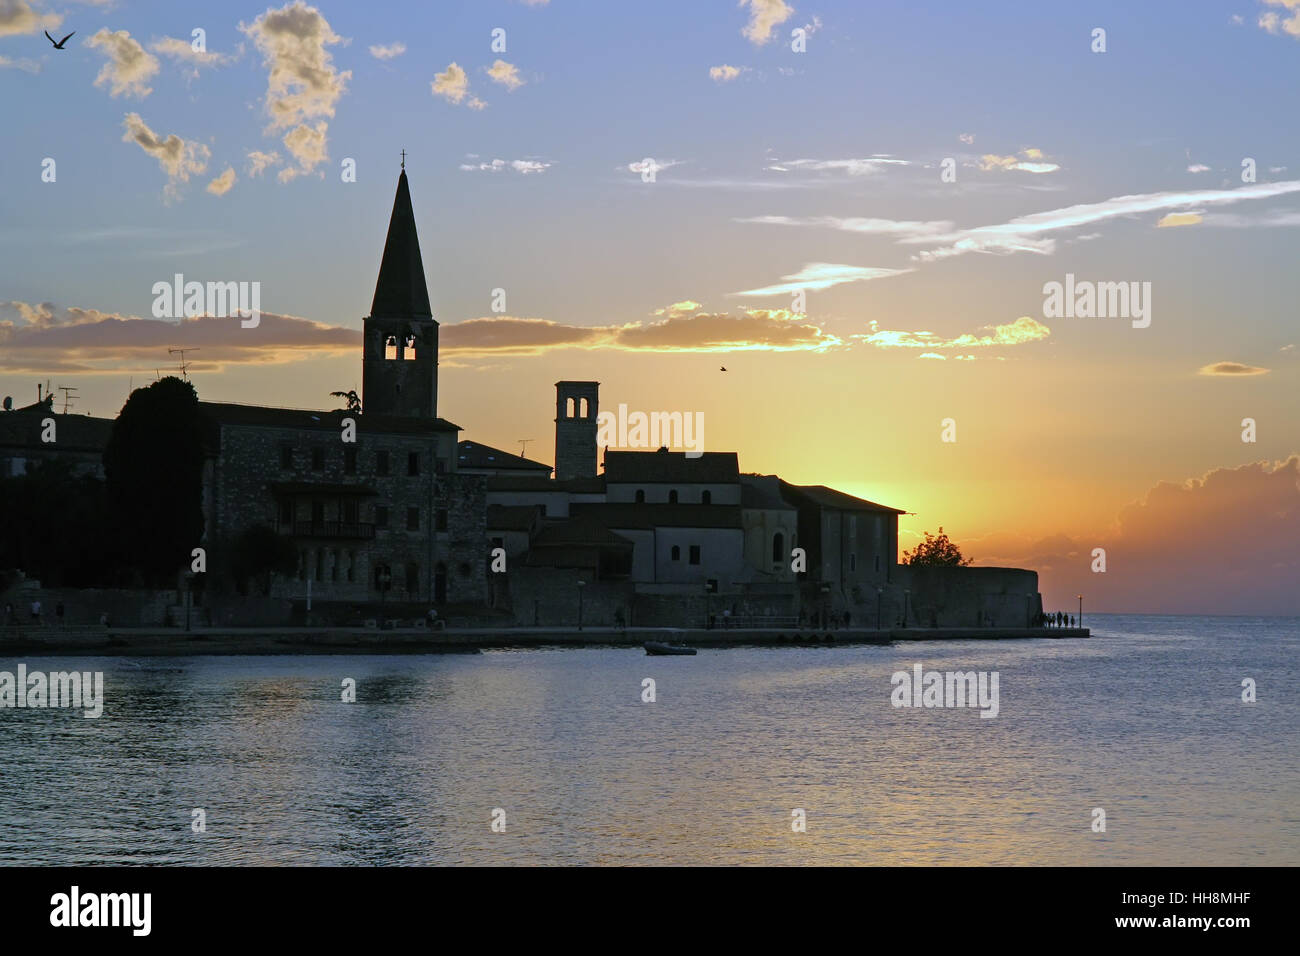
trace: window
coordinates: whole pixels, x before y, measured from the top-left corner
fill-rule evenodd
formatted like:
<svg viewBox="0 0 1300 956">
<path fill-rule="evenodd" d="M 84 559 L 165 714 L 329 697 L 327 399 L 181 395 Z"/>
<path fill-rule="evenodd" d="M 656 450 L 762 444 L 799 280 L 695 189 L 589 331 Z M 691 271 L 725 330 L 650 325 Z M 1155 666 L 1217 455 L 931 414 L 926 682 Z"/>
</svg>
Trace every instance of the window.
<svg viewBox="0 0 1300 956">
<path fill-rule="evenodd" d="M 355 551 L 347 551 L 348 563 L 346 574 L 346 580 L 349 582 L 354 582 L 355 576 L 356 555 Z"/>
<path fill-rule="evenodd" d="M 389 473 L 389 453 L 385 450 L 376 451 L 376 474 L 380 476 L 387 476 Z"/>
<path fill-rule="evenodd" d="M 671 561 L 679 561 L 681 554 L 681 550 L 679 546 L 674 545 L 671 549 Z"/>
<path fill-rule="evenodd" d="M 408 476 L 418 476 L 420 472 L 419 469 L 419 452 L 409 452 L 408 457 L 407 472 Z"/>
<path fill-rule="evenodd" d="M 435 474 L 442 475 L 447 472 L 447 463 L 446 458 L 438 457 L 435 462 Z"/>
<path fill-rule="evenodd" d="M 447 509 L 438 509 L 436 513 L 436 531 L 444 532 L 448 530 L 448 513 Z"/>
<path fill-rule="evenodd" d="M 539 506 L 540 508 L 540 512 L 543 517 L 547 516 L 547 505 L 543 503 Z"/>
<path fill-rule="evenodd" d="M 387 506 L 375 506 L 375 524 L 377 528 L 387 528 L 389 515 L 389 510 Z"/>
<path fill-rule="evenodd" d="M 409 531 L 419 531 L 419 507 L 407 507 L 406 529 Z"/>
<path fill-rule="evenodd" d="M 323 448 L 315 447 L 311 449 L 311 466 L 313 471 L 320 471 L 324 470 L 325 464 L 325 454 Z"/>
<path fill-rule="evenodd" d="M 675 488 L 669 491 L 668 501 L 670 504 L 674 504 L 678 503 L 678 492 Z"/>
<path fill-rule="evenodd" d="M 712 504 L 712 498 L 710 490 L 703 490 L 701 498 L 701 503 L 707 505 Z"/>
<path fill-rule="evenodd" d="M 334 550 L 331 554 L 330 577 L 331 582 L 338 582 L 339 560 L 339 552 Z"/>
<path fill-rule="evenodd" d="M 406 590 L 412 595 L 418 594 L 419 588 L 419 569 L 417 564 L 409 562 L 406 566 Z"/>
<path fill-rule="evenodd" d="M 773 536 L 772 553 L 772 562 L 778 564 L 783 562 L 785 558 L 784 549 L 784 537 L 782 533 L 778 532 Z"/>
<path fill-rule="evenodd" d="M 385 360 L 393 360 L 398 358 L 398 344 L 395 336 L 387 336 L 385 340 L 385 347 L 384 356 Z"/>
<path fill-rule="evenodd" d="M 416 357 L 416 340 L 414 334 L 408 334 L 403 341 L 403 358 L 406 360 L 414 360 Z"/>
<path fill-rule="evenodd" d="M 699 565 L 701 562 L 701 545 L 690 545 L 689 550 L 689 563 L 692 565 Z"/>
<path fill-rule="evenodd" d="M 279 507 L 279 521 L 281 525 L 291 525 L 293 521 L 293 504 L 292 500 L 280 500 Z"/>
<path fill-rule="evenodd" d="M 317 501 L 313 501 L 311 507 L 311 519 L 314 524 L 320 524 L 324 522 L 324 506 L 323 502 Z"/>
<path fill-rule="evenodd" d="M 856 571 L 856 554 L 851 553 L 849 557 L 850 559 L 850 571 Z"/>
<path fill-rule="evenodd" d="M 344 473 L 351 475 L 356 473 L 357 459 L 357 452 L 355 448 L 345 448 L 344 453 Z"/>
<path fill-rule="evenodd" d="M 638 489 L 635 493 L 635 503 L 645 503 L 645 491 L 642 489 Z"/>
<path fill-rule="evenodd" d="M 340 520 L 344 522 L 353 523 L 358 522 L 358 502 L 354 499 L 341 501 L 340 510 Z"/>
<path fill-rule="evenodd" d="M 877 574 L 880 570 L 880 560 L 879 555 L 876 555 L 874 559 L 874 569 Z"/>
<path fill-rule="evenodd" d="M 294 454 L 293 445 L 284 442 L 280 447 L 280 465 L 282 470 L 291 470 L 294 466 Z"/>
<path fill-rule="evenodd" d="M 315 581 L 319 582 L 323 580 L 324 550 L 319 548 L 316 553 L 314 576 Z"/>
</svg>

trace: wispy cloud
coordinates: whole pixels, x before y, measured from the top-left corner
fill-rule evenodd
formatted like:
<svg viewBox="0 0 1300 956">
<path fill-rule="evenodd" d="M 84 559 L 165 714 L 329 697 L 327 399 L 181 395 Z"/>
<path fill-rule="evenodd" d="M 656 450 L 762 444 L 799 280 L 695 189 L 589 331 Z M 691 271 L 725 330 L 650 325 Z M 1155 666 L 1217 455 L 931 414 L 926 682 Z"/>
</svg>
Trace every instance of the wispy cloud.
<svg viewBox="0 0 1300 956">
<path fill-rule="evenodd" d="M 1204 366 L 1199 369 L 1197 374 L 1204 376 L 1217 377 L 1232 377 L 1255 376 L 1269 373 L 1270 369 L 1248 365 L 1232 361 L 1222 361 Z"/>
<path fill-rule="evenodd" d="M 809 263 L 800 271 L 791 275 L 783 276 L 780 283 L 765 287 L 732 293 L 736 296 L 754 297 L 791 294 L 801 290 L 819 290 L 846 283 L 866 281 L 898 275 L 914 270 L 865 267 L 825 263 Z"/>
<path fill-rule="evenodd" d="M 87 47 L 99 50 L 108 58 L 94 81 L 94 86 L 109 86 L 111 96 L 128 95 L 143 99 L 153 91 L 148 82 L 160 69 L 159 60 L 150 54 L 126 30 L 110 31 L 106 28 L 102 28 L 85 42 Z"/>
<path fill-rule="evenodd" d="M 1260 27 L 1273 34 L 1287 34 L 1300 39 L 1300 0 L 1260 0 L 1267 6 L 1283 8 L 1284 12 L 1280 13 L 1274 10 L 1270 10 L 1260 13 L 1257 22 Z"/>
<path fill-rule="evenodd" d="M 187 75 L 192 78 L 197 77 L 201 68 L 214 68 L 232 63 L 238 58 L 234 55 L 208 51 L 195 50 L 191 42 L 172 37 L 166 37 L 152 41 L 149 46 L 152 51 L 189 67 Z"/>
<path fill-rule="evenodd" d="M 406 45 L 400 41 L 387 45 L 370 45 L 369 52 L 372 57 L 381 60 L 388 60 L 393 59 L 402 55 L 406 52 Z"/>
<path fill-rule="evenodd" d="M 1203 223 L 1203 215 L 1199 212 L 1187 212 L 1185 213 L 1168 213 L 1157 222 L 1157 228 L 1184 227 Z"/>
<path fill-rule="evenodd" d="M 708 72 L 711 79 L 717 82 L 723 83 L 732 81 L 748 70 L 748 67 L 738 67 L 725 64 L 710 67 Z"/>
<path fill-rule="evenodd" d="M 504 86 L 512 92 L 526 83 L 519 77 L 518 67 L 498 58 L 490 68 L 486 68 L 486 73 L 492 81 Z"/>
<path fill-rule="evenodd" d="M 228 166 L 221 174 L 209 182 L 205 191 L 217 196 L 223 196 L 230 191 L 236 180 L 236 174 L 233 167 Z"/>
<path fill-rule="evenodd" d="M 873 347 L 888 349 L 896 348 L 955 349 L 1010 347 L 1044 340 L 1052 334 L 1049 328 L 1028 316 L 1023 316 L 1010 323 L 983 327 L 980 331 L 990 333 L 981 335 L 967 333 L 951 338 L 945 338 L 929 331 L 881 330 L 876 322 L 871 323 L 872 332 L 852 335 L 851 339 Z"/>
<path fill-rule="evenodd" d="M 1041 148 L 1023 148 L 1018 155 L 1001 156 L 996 154 L 984 154 L 979 161 L 979 169 L 986 171 L 998 170 L 1009 171 L 1022 171 L 1037 174 L 1045 174 L 1054 172 L 1060 169 L 1058 164 L 1046 161 Z"/>
<path fill-rule="evenodd" d="M 188 182 L 190 176 L 205 172 L 210 149 L 203 144 L 186 141 L 174 133 L 162 138 L 150 128 L 136 112 L 126 114 L 123 124 L 125 128 L 124 141 L 136 143 L 143 151 L 155 158 L 168 177 L 168 184 L 164 191 L 168 198 L 175 198 L 179 193 L 179 183 Z"/>
<path fill-rule="evenodd" d="M 777 160 L 765 168 L 772 171 L 782 172 L 795 171 L 831 172 L 842 172 L 852 176 L 865 176 L 877 173 L 887 166 L 910 166 L 911 162 L 883 155 L 879 155 L 866 158 L 854 158 L 823 160 L 813 159 Z"/>
<path fill-rule="evenodd" d="M 52 13 L 37 13 L 26 0 L 0 0 L 0 36 L 21 35 L 39 33 L 43 30 L 56 30 L 64 20 L 60 15 Z"/>
<path fill-rule="evenodd" d="M 785 22 L 793 15 L 794 9 L 782 0 L 740 0 L 740 6 L 749 8 L 749 20 L 741 32 L 752 43 L 759 46 L 764 45 L 772 39 L 776 27 Z"/>
<path fill-rule="evenodd" d="M 517 160 L 507 161 L 499 159 L 494 159 L 489 162 L 471 163 L 460 164 L 459 168 L 464 171 L 486 171 L 491 172 L 512 171 L 527 175 L 543 172 L 550 167 L 552 163 L 533 160 Z"/>
<path fill-rule="evenodd" d="M 487 104 L 475 96 L 469 95 L 469 80 L 465 70 L 453 61 L 445 71 L 436 74 L 431 86 L 433 95 L 441 97 L 454 104 L 458 105 L 463 102 L 471 109 L 480 110 L 486 108 Z"/>
</svg>

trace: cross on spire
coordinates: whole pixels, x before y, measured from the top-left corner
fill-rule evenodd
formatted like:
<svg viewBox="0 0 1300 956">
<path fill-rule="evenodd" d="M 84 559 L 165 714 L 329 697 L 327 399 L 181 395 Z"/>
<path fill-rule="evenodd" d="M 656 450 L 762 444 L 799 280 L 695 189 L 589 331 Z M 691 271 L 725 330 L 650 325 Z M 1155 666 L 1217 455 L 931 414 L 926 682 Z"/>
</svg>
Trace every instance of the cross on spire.
<svg viewBox="0 0 1300 956">
<path fill-rule="evenodd" d="M 402 160 L 401 163 L 401 167 L 404 171 L 405 165 L 405 159 L 406 151 L 403 149 L 401 152 L 401 156 Z"/>
</svg>

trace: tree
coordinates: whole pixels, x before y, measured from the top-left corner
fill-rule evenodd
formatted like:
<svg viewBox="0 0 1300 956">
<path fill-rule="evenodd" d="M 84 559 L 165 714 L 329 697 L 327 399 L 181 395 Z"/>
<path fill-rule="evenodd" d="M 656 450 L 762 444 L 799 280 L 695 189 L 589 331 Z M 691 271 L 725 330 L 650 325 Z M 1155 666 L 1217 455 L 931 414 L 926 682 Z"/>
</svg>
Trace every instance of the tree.
<svg viewBox="0 0 1300 956">
<path fill-rule="evenodd" d="M 263 594 L 270 595 L 272 575 L 290 575 L 297 570 L 297 553 L 291 541 L 286 537 L 277 533 L 267 525 L 259 524 L 245 529 L 234 541 L 230 561 L 231 573 L 241 594 L 245 592 L 249 580 L 256 580 Z"/>
<path fill-rule="evenodd" d="M 333 397 L 338 397 L 346 399 L 346 412 L 357 414 L 362 414 L 362 407 L 360 398 L 355 389 L 345 391 L 334 391 L 329 394 Z"/>
<path fill-rule="evenodd" d="M 919 543 L 913 551 L 904 551 L 902 564 L 913 566 L 969 566 L 973 559 L 963 557 L 960 548 L 945 534 L 941 525 L 937 536 L 926 531 L 924 541 Z"/>
<path fill-rule="evenodd" d="M 126 561 L 139 570 L 151 584 L 173 584 L 175 573 L 190 560 L 192 549 L 198 546 L 205 526 L 202 508 L 202 475 L 209 421 L 200 409 L 193 385 L 171 375 L 132 392 L 114 423 L 103 457 L 112 522 Z"/>
<path fill-rule="evenodd" d="M 39 579 L 45 587 L 92 587 L 113 585 L 118 562 L 113 554 L 113 538 L 109 532 L 104 482 L 91 474 L 80 474 L 74 464 L 64 458 L 29 462 L 25 474 L 0 479 L 0 569 L 21 569 L 27 576 Z"/>
</svg>

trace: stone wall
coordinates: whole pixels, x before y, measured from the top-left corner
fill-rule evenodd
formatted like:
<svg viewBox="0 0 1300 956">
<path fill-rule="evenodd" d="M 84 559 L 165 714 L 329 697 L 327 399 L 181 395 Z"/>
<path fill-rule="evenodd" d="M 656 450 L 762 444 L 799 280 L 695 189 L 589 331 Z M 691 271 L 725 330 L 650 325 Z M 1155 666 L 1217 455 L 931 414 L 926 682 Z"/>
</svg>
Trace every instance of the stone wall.
<svg viewBox="0 0 1300 956">
<path fill-rule="evenodd" d="M 578 579 L 586 581 L 581 598 L 583 624 L 593 626 L 617 626 L 620 610 L 624 623 L 630 625 L 633 611 L 633 587 L 627 580 L 595 581 L 590 571 L 516 565 L 508 573 L 509 608 L 513 613 L 515 625 L 548 627 L 571 626 L 576 629 L 579 613 Z"/>
<path fill-rule="evenodd" d="M 64 605 L 64 625 L 99 625 L 101 613 L 108 613 L 111 623 L 117 626 L 164 626 L 168 624 L 168 610 L 183 596 L 176 589 L 158 590 L 46 588 L 13 588 L 0 595 L 0 613 L 6 603 L 12 604 L 19 623 L 25 625 L 30 622 L 30 605 L 33 600 L 41 601 L 43 624 L 50 625 L 57 624 L 56 607 L 61 600 Z M 200 612 L 196 606 L 195 621 Z"/>
<path fill-rule="evenodd" d="M 1021 627 L 1031 626 L 1034 617 L 1041 609 L 1037 571 L 991 567 L 921 567 L 899 566 L 897 580 L 899 586 L 908 590 L 908 625 L 966 627 L 989 626 Z"/>
</svg>

